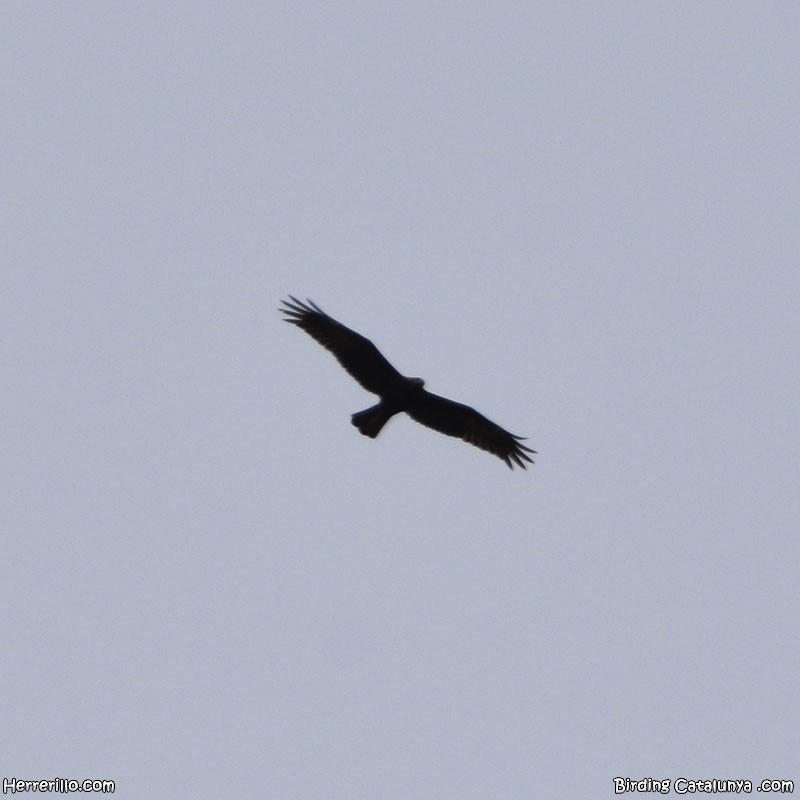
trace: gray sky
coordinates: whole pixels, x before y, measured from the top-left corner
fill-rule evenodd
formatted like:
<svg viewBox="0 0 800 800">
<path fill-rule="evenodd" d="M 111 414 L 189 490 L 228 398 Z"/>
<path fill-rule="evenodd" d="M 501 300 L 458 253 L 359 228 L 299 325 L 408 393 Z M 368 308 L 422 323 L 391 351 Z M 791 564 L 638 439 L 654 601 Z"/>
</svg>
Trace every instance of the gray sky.
<svg viewBox="0 0 800 800">
<path fill-rule="evenodd" d="M 0 778 L 113 778 L 119 797 L 426 798 L 611 797 L 613 777 L 800 779 L 797 674 L 799 469 L 800 12 L 796 3 L 355 3 L 335 4 L 6 4 L 0 40 L 4 109 L 0 315 L 2 359 L 2 699 Z M 513 473 L 489 455 L 398 417 L 375 442 L 358 435 L 348 416 L 374 402 L 320 346 L 280 320 L 276 304 L 291 291 L 373 339 L 402 372 L 424 377 L 430 390 L 475 406 L 540 451 L 535 468 Z"/>
</svg>

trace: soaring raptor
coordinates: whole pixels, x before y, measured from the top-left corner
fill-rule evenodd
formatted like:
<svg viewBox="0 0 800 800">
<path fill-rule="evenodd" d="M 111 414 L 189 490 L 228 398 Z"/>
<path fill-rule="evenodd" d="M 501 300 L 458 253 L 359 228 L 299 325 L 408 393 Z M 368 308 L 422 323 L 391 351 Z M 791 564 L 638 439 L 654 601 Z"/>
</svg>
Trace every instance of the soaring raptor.
<svg viewBox="0 0 800 800">
<path fill-rule="evenodd" d="M 340 363 L 364 388 L 380 397 L 378 404 L 352 415 L 352 423 L 364 435 L 375 438 L 389 419 L 398 412 L 405 412 L 414 420 L 444 434 L 460 438 L 466 442 L 498 456 L 512 469 L 516 465 L 525 469 L 527 463 L 534 463 L 528 454 L 537 452 L 521 444 L 524 438 L 510 433 L 472 408 L 426 391 L 423 379 L 405 377 L 394 368 L 371 341 L 335 320 L 309 299 L 305 304 L 290 295 L 291 302 L 283 300 L 285 320 L 299 327 L 332 353 Z"/>
</svg>

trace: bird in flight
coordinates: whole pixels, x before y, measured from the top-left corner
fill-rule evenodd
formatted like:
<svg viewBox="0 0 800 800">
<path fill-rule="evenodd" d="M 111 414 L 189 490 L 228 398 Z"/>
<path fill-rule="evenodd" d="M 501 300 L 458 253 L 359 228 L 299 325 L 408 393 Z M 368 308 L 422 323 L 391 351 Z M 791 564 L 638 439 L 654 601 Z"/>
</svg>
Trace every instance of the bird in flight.
<svg viewBox="0 0 800 800">
<path fill-rule="evenodd" d="M 513 470 L 515 465 L 526 469 L 526 462 L 533 463 L 529 455 L 537 452 L 522 444 L 525 438 L 510 433 L 472 408 L 426 391 L 423 379 L 405 377 L 395 369 L 370 340 L 336 321 L 310 300 L 304 303 L 290 295 L 290 302 L 282 299 L 284 320 L 299 327 L 332 353 L 362 387 L 380 397 L 378 404 L 352 415 L 351 422 L 364 435 L 374 439 L 391 417 L 400 412 L 405 412 L 414 420 L 444 434 L 455 437 L 498 456 Z"/>
</svg>

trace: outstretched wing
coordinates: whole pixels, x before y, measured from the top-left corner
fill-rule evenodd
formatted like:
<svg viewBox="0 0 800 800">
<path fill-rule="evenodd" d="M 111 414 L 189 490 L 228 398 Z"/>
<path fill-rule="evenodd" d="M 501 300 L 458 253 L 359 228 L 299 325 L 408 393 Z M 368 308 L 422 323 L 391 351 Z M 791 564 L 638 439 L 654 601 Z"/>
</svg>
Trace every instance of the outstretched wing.
<svg viewBox="0 0 800 800">
<path fill-rule="evenodd" d="M 286 316 L 285 321 L 297 325 L 333 354 L 344 368 L 367 390 L 379 395 L 384 395 L 403 382 L 404 378 L 388 361 L 371 341 L 340 323 L 329 316 L 310 300 L 304 303 L 290 295 L 291 302 L 283 300 L 284 308 L 280 309 Z"/>
<path fill-rule="evenodd" d="M 413 394 L 405 411 L 414 419 L 422 424 L 447 435 L 460 438 L 468 443 L 494 454 L 504 460 L 511 470 L 516 465 L 525 469 L 527 463 L 534 463 L 527 453 L 535 454 L 535 452 L 521 443 L 522 437 L 511 434 L 470 407 L 428 392 L 424 389 Z"/>
</svg>

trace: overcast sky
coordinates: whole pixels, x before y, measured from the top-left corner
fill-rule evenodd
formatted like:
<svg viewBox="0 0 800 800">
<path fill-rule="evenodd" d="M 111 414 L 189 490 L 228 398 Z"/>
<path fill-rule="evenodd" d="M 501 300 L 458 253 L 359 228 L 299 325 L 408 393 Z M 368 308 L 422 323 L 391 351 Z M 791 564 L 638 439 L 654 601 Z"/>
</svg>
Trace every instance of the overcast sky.
<svg viewBox="0 0 800 800">
<path fill-rule="evenodd" d="M 799 780 L 798 621 L 800 278 L 800 8 L 795 2 L 385 3 L 5 3 L 0 36 L 3 109 L 0 346 L 4 379 L 0 452 L 3 532 L 0 778 L 111 778 L 120 797 L 235 797 L 420 800 L 612 797 L 614 777 Z M 540 451 L 533 468 L 512 472 L 490 454 L 396 417 L 375 441 L 359 435 L 348 416 L 374 402 L 316 342 L 282 321 L 275 307 L 288 293 L 311 298 L 337 319 L 371 338 L 404 374 L 424 377 L 430 390 L 474 406 Z"/>
</svg>

